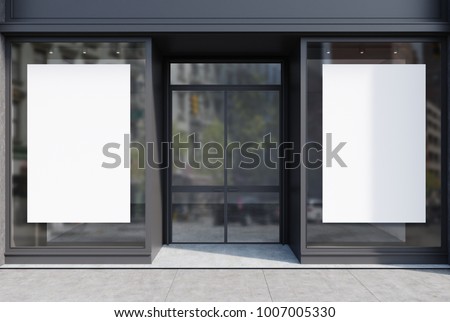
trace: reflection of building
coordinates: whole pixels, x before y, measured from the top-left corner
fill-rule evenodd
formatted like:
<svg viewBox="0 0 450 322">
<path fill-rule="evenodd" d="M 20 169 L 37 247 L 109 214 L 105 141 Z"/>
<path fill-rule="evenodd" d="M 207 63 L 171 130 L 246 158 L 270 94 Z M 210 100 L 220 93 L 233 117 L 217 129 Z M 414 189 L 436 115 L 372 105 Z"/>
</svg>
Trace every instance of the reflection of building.
<svg viewBox="0 0 450 322">
<path fill-rule="evenodd" d="M 427 46 L 421 53 L 421 62 L 427 65 L 426 71 L 427 75 L 433 75 L 428 81 L 426 92 L 427 92 L 426 115 L 426 135 L 427 143 L 426 147 L 427 173 L 427 183 L 429 204 L 440 204 L 439 192 L 441 188 L 441 170 L 442 166 L 441 161 L 442 154 L 441 149 L 441 129 L 442 125 L 441 114 L 441 96 L 440 87 L 441 79 L 440 75 L 441 71 L 436 64 L 430 64 L 430 62 L 440 56 L 441 49 L 435 45 Z"/>
<path fill-rule="evenodd" d="M 229 63 L 225 64 L 215 63 L 194 63 L 190 64 L 180 63 L 173 63 L 171 66 L 171 81 L 175 84 L 207 84 L 211 85 L 218 84 L 240 84 L 253 83 L 259 79 L 265 79 L 267 84 L 277 84 L 280 79 L 279 68 L 278 64 L 253 64 L 251 63 L 245 64 L 245 68 L 238 68 L 243 63 Z"/>
<path fill-rule="evenodd" d="M 427 172 L 437 178 L 440 178 L 441 172 L 441 110 L 436 105 L 429 101 L 427 103 L 427 124 L 426 128 L 427 142 L 426 152 L 427 160 Z"/>
</svg>

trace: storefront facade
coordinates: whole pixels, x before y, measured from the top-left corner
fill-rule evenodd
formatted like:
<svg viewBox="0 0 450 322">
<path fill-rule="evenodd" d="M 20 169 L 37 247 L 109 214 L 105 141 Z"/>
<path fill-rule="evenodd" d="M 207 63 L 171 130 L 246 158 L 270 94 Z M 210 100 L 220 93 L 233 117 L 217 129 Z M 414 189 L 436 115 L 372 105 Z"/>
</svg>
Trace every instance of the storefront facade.
<svg viewBox="0 0 450 322">
<path fill-rule="evenodd" d="M 346 0 L 220 1 L 109 1 L 107 6 L 102 1 L 10 0 L 4 2 L 4 19 L 0 25 L 2 58 L 3 166 L 4 206 L 0 228 L 5 263 L 151 263 L 163 245 L 180 243 L 249 244 L 279 243 L 288 245 L 301 263 L 449 264 L 448 235 L 448 38 L 449 27 L 447 1 L 407 0 L 375 1 Z"/>
</svg>

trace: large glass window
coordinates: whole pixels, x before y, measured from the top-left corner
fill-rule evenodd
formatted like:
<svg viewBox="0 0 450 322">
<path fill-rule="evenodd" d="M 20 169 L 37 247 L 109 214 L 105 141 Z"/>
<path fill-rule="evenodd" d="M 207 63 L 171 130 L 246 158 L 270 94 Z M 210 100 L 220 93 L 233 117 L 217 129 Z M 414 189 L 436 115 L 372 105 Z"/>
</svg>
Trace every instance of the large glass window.
<svg viewBox="0 0 450 322">
<path fill-rule="evenodd" d="M 388 42 L 309 42 L 307 46 L 307 71 L 306 142 L 319 142 L 323 149 L 310 154 L 310 158 L 322 160 L 322 168 L 306 168 L 306 233 L 307 247 L 371 246 L 396 247 L 440 247 L 442 226 L 441 169 L 441 48 L 439 43 Z"/>
<path fill-rule="evenodd" d="M 130 148 L 129 142 L 145 144 L 145 43 L 72 42 L 46 43 L 17 42 L 12 44 L 11 131 L 11 151 L 12 196 L 10 230 L 10 244 L 12 248 L 45 247 L 109 247 L 124 246 L 141 248 L 145 246 L 145 167 L 141 161 L 145 157 L 142 149 Z M 109 154 L 105 154 L 104 146 L 110 143 Z M 115 167 L 104 167 L 104 163 L 115 163 Z"/>
</svg>

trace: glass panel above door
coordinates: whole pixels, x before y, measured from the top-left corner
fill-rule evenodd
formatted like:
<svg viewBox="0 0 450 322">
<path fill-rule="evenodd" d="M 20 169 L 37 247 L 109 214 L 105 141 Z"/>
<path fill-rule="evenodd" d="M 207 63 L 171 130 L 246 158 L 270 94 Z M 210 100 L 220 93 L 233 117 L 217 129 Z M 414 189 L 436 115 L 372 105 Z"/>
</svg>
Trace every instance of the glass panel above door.
<svg viewBox="0 0 450 322">
<path fill-rule="evenodd" d="M 281 64 L 277 63 L 172 63 L 171 66 L 170 80 L 172 85 L 184 85 L 188 84 L 193 85 L 197 84 L 208 85 L 281 85 Z"/>
</svg>

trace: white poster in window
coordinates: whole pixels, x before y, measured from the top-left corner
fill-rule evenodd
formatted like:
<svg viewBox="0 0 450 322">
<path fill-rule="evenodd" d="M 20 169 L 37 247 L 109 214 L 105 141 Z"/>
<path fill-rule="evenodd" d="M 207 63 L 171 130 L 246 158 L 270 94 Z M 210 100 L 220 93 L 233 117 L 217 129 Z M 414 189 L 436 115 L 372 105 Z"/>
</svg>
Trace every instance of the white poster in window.
<svg viewBox="0 0 450 322">
<path fill-rule="evenodd" d="M 324 64 L 323 70 L 323 223 L 424 223 L 426 218 L 426 100 L 425 65 L 395 64 Z M 340 166 L 333 156 L 333 151 L 342 142 L 346 143 L 337 153 L 347 167 Z M 327 133 L 331 133 L 331 149 L 326 149 Z M 327 156 L 331 164 L 326 164 Z"/>
<path fill-rule="evenodd" d="M 130 134 L 130 66 L 126 64 L 80 65 L 67 64 L 39 65 L 27 66 L 27 124 L 28 192 L 27 217 L 28 223 L 130 223 L 130 169 L 123 166 L 123 162 L 114 169 L 103 168 L 102 164 L 105 160 L 103 153 L 103 146 L 111 141 L 121 144 L 121 148 L 113 151 L 124 161 L 123 144 L 125 134 Z"/>
</svg>

